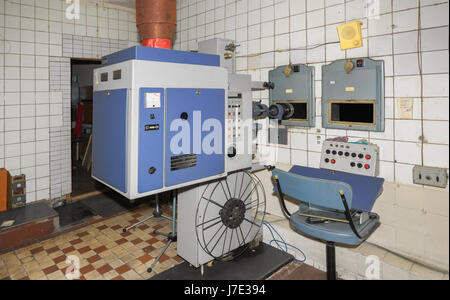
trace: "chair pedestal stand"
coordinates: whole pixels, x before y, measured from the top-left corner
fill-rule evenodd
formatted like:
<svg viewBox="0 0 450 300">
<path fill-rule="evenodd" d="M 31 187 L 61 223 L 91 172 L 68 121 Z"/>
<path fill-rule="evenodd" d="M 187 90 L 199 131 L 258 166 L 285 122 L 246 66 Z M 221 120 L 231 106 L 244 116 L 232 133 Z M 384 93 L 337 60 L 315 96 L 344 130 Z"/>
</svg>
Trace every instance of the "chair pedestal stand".
<svg viewBox="0 0 450 300">
<path fill-rule="evenodd" d="M 335 243 L 331 242 L 327 242 L 326 247 L 326 253 L 327 273 L 327 280 L 337 280 L 336 265 L 335 245 Z"/>
</svg>

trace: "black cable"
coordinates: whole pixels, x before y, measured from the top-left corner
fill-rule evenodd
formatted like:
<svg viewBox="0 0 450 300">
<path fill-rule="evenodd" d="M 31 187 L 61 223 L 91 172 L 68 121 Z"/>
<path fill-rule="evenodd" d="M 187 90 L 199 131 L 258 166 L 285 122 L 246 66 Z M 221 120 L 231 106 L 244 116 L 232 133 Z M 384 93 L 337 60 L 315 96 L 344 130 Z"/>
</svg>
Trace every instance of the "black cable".
<svg viewBox="0 0 450 300">
<path fill-rule="evenodd" d="M 291 214 L 288 210 L 286 205 L 283 192 L 282 192 L 280 183 L 278 178 L 276 175 L 275 179 L 277 186 L 278 192 L 280 196 L 280 201 L 281 207 L 285 216 L 287 216 L 289 220 L 291 216 Z"/>
</svg>

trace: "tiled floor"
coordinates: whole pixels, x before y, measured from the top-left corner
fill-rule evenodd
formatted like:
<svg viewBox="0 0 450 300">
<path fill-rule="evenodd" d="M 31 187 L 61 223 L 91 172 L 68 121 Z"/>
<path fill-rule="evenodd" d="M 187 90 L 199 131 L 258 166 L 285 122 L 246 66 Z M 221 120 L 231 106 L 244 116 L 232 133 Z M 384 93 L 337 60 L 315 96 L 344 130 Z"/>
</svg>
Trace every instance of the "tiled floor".
<svg viewBox="0 0 450 300">
<path fill-rule="evenodd" d="M 155 229 L 165 232 L 170 232 L 172 228 L 171 223 L 164 219 L 151 220 L 127 233 L 122 233 L 122 228 L 142 219 L 152 213 L 153 209 L 142 205 L 139 209 L 105 220 L 93 220 L 90 225 L 20 249 L 15 251 L 0 255 L 0 279 L 39 279 L 43 280 L 52 279 L 66 279 L 65 274 L 69 266 L 66 262 L 67 257 L 73 255 L 79 258 L 81 279 L 148 279 L 156 273 L 148 274 L 147 269 L 158 255 L 165 244 L 165 238 L 152 233 Z M 159 273 L 183 261 L 177 255 L 175 243 L 168 250 L 153 271 Z"/>
<path fill-rule="evenodd" d="M 140 220 L 151 214 L 155 208 L 145 205 L 141 205 L 136 209 L 108 219 L 91 219 L 89 225 L 5 254 L 0 255 L 0 279 L 23 280 L 66 280 L 66 271 L 71 269 L 65 259 L 73 255 L 79 259 L 81 280 L 134 280 L 147 279 L 182 262 L 181 258 L 177 256 L 176 243 L 172 244 L 155 268 L 153 273 L 149 274 L 147 270 L 166 244 L 165 237 L 153 234 L 154 229 L 169 233 L 172 229 L 171 222 L 163 218 L 150 220 L 127 233 L 122 232 L 123 228 Z M 276 280 L 323 279 L 326 275 L 303 264 L 291 263 L 274 274 L 269 279 Z M 171 215 L 171 208 L 163 206 L 163 210 L 166 215 Z"/>
</svg>

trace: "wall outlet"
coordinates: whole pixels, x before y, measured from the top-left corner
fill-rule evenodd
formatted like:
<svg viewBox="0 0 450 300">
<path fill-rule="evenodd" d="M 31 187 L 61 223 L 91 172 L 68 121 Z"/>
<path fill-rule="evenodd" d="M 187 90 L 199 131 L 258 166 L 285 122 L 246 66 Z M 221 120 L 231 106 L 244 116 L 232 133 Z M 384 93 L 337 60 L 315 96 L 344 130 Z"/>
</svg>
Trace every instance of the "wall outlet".
<svg viewBox="0 0 450 300">
<path fill-rule="evenodd" d="M 413 180 L 415 184 L 417 184 L 442 188 L 447 188 L 448 175 L 446 169 L 432 167 L 418 166 L 413 167 Z"/>
</svg>

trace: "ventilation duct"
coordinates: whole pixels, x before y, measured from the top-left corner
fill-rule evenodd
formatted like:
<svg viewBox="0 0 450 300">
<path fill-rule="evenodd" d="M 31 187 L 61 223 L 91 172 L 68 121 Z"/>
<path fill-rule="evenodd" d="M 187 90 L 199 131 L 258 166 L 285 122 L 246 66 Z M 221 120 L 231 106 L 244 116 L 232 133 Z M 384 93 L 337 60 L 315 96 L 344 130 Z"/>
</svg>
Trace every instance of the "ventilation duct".
<svg viewBox="0 0 450 300">
<path fill-rule="evenodd" d="M 158 48 L 169 48 L 170 50 L 176 27 L 176 22 L 177 18 L 176 13 L 176 0 L 136 0 L 136 23 L 139 31 L 143 46 L 148 46 Z"/>
</svg>

